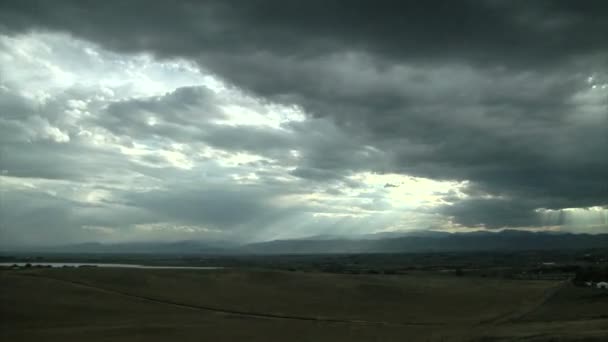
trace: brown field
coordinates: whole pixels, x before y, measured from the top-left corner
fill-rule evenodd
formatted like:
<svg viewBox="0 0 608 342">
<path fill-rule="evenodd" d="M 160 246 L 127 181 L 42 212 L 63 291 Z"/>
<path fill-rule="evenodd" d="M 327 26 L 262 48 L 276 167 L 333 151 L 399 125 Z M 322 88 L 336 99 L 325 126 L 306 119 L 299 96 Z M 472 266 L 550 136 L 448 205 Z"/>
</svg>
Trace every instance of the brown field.
<svg viewBox="0 0 608 342">
<path fill-rule="evenodd" d="M 464 341 L 527 340 L 531 341 L 574 340 L 603 340 L 608 337 L 607 297 L 587 297 L 590 291 L 551 281 L 529 281 L 431 275 L 425 273 L 395 276 L 381 275 L 344 275 L 317 273 L 237 270 L 156 270 L 89 268 L 73 269 L 43 269 L 0 272 L 0 341 L 323 341 Z"/>
<path fill-rule="evenodd" d="M 570 320 L 574 321 L 579 320 L 608 319 L 608 291 L 584 287 L 577 287 L 571 284 L 568 284 L 552 297 L 543 305 L 529 314 L 525 316 L 525 319 L 531 321 L 563 321 Z"/>
</svg>

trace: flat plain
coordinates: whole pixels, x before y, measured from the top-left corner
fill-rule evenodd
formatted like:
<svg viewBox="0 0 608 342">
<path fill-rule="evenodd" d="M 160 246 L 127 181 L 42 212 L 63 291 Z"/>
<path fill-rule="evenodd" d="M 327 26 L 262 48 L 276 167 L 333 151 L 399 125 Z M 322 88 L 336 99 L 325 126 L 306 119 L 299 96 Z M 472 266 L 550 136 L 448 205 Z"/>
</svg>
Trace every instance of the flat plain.
<svg viewBox="0 0 608 342">
<path fill-rule="evenodd" d="M 515 340 L 538 341 L 600 341 L 608 338 L 608 297 L 597 291 L 575 287 L 563 281 L 497 279 L 493 278 L 445 276 L 423 272 L 401 275 L 359 275 L 241 269 L 205 270 L 161 270 L 98 268 L 67 268 L 59 269 L 5 270 L 0 272 L 0 341 L 309 341 L 501 341 Z"/>
</svg>

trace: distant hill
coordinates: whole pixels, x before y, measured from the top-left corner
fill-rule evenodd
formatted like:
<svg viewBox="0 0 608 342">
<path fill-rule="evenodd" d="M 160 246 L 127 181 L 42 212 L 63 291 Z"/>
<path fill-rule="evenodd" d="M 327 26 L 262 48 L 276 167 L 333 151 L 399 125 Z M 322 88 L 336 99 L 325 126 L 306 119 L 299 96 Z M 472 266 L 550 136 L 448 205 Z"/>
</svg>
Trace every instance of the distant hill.
<svg viewBox="0 0 608 342">
<path fill-rule="evenodd" d="M 499 251 L 569 249 L 608 248 L 608 234 L 591 235 L 587 234 L 562 234 L 507 230 L 495 233 L 485 232 L 459 233 L 454 234 L 435 232 L 422 233 L 418 234 L 413 233 L 389 238 L 382 237 L 375 239 L 368 236 L 360 239 L 314 239 L 278 240 L 245 245 L 238 249 L 242 252 L 260 254 L 295 254 L 336 253 L 386 253 L 419 252 L 470 251 Z"/>
<path fill-rule="evenodd" d="M 139 242 L 108 244 L 98 243 L 88 243 L 68 245 L 59 247 L 31 248 L 22 249 L 26 251 L 64 253 L 151 254 L 317 254 L 342 253 L 391 253 L 495 251 L 552 250 L 608 248 L 608 234 L 578 234 L 547 232 L 532 232 L 512 230 L 505 230 L 498 232 L 451 233 L 427 231 L 370 234 L 345 237 L 330 235 L 322 235 L 305 238 L 269 241 L 239 245 L 227 242 L 184 241 L 172 242 Z"/>
</svg>

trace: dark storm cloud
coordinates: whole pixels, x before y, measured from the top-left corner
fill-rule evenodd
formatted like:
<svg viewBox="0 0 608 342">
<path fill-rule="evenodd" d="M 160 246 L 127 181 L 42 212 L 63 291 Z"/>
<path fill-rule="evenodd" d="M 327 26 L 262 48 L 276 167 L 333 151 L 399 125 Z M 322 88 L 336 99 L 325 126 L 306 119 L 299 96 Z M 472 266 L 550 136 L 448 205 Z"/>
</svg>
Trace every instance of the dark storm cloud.
<svg viewBox="0 0 608 342">
<path fill-rule="evenodd" d="M 309 180 L 339 179 L 356 171 L 397 172 L 438 179 L 467 180 L 478 192 L 507 199 L 472 198 L 439 210 L 462 224 L 492 227 L 538 225 L 534 209 L 605 205 L 608 201 L 608 118 L 606 90 L 592 88 L 592 84 L 605 85 L 608 67 L 608 7 L 604 1 L 427 1 L 423 2 L 361 1 L 238 1 L 155 2 L 49 1 L 6 2 L 0 5 L 0 27 L 10 33 L 32 30 L 60 30 L 122 52 L 150 52 L 159 57 L 184 57 L 198 62 L 201 67 L 262 98 L 300 106 L 316 119 L 289 127 L 297 136 L 292 139 L 273 130 L 208 126 L 204 129 L 189 126 L 191 115 L 181 118 L 144 101 L 110 106 L 109 118 L 122 116 L 124 111 L 131 113 L 158 112 L 159 125 L 153 128 L 146 126 L 142 115 L 103 124 L 118 134 L 135 135 L 135 126 L 152 134 L 204 141 L 219 148 L 250 151 L 285 159 L 289 149 L 297 147 L 302 152 L 292 175 Z M 193 94 L 176 92 L 176 106 L 187 106 Z"/>
<path fill-rule="evenodd" d="M 333 52 L 337 49 L 362 49 L 398 58 L 411 57 L 427 60 L 432 57 L 440 59 L 457 57 L 467 60 L 487 61 L 495 58 L 527 63 L 531 60 L 543 63 L 590 53 L 605 53 L 605 39 L 595 33 L 606 32 L 608 25 L 605 20 L 606 4 L 602 1 L 542 1 L 533 3 L 513 1 L 427 1 L 423 2 L 367 1 L 290 1 L 268 0 L 246 2 L 236 1 L 179 1 L 168 3 L 151 3 L 147 1 L 121 2 L 75 1 L 22 1 L 3 4 L 3 26 L 9 30 L 24 30 L 38 27 L 66 30 L 119 49 L 135 51 L 148 50 L 161 54 L 194 55 L 207 52 L 220 53 L 243 53 L 255 51 L 267 51 L 284 55 L 308 56 Z"/>
<path fill-rule="evenodd" d="M 178 88 L 172 93 L 145 99 L 135 99 L 116 102 L 109 105 L 101 115 L 92 118 L 93 123 L 127 139 L 131 138 L 148 139 L 166 139 L 187 144 L 203 143 L 225 151 L 236 152 L 246 152 L 276 159 L 280 162 L 287 162 L 299 158 L 299 166 L 291 173 L 298 177 L 309 179 L 330 180 L 342 178 L 350 172 L 370 169 L 370 164 L 379 167 L 383 164 L 383 153 L 365 144 L 360 137 L 350 135 L 335 125 L 332 120 L 320 118 L 288 123 L 279 128 L 238 124 L 223 124 L 213 120 L 225 118 L 220 100 L 202 87 Z M 298 157 L 289 154 L 293 149 L 298 151 Z M 149 123 L 154 118 L 154 124 Z"/>
<path fill-rule="evenodd" d="M 204 128 L 211 120 L 223 117 L 213 94 L 205 87 L 183 87 L 164 95 L 145 98 L 137 98 L 114 102 L 108 105 L 101 115 L 91 118 L 91 123 L 106 128 L 111 132 L 120 136 L 144 139 L 161 139 L 166 138 L 175 140 L 179 142 L 190 142 L 201 138 Z"/>
<path fill-rule="evenodd" d="M 525 200 L 519 199 L 479 199 L 475 199 L 458 201 L 453 206 L 444 206 L 440 213 L 454 218 L 455 222 L 467 227 L 471 227 L 482 226 L 488 228 L 523 227 L 536 226 L 541 224 L 541 219 L 538 213 L 534 212 L 536 205 Z"/>
<path fill-rule="evenodd" d="M 151 127 L 149 120 L 153 120 L 170 125 L 185 127 L 193 125 L 200 121 L 206 121 L 219 118 L 223 116 L 213 99 L 213 94 L 205 87 L 182 87 L 166 95 L 145 99 L 134 99 L 113 103 L 109 105 L 104 116 L 97 119 L 105 121 L 103 125 L 113 131 L 117 131 L 131 127 Z"/>
</svg>

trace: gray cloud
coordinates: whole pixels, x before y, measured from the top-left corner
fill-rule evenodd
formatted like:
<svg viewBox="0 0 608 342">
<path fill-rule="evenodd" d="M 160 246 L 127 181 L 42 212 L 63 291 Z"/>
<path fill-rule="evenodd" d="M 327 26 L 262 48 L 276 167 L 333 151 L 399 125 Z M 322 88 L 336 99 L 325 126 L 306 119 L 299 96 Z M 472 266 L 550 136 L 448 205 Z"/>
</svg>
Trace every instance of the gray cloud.
<svg viewBox="0 0 608 342">
<path fill-rule="evenodd" d="M 608 31 L 608 8 L 603 1 L 568 2 L 555 0 L 531 3 L 500 1 L 440 1 L 394 4 L 363 1 L 325 2 L 254 1 L 236 4 L 230 1 L 183 1 L 167 4 L 66 1 L 31 1 L 0 4 L 0 30 L 11 35 L 33 31 L 63 31 L 121 54 L 149 52 L 159 60 L 188 59 L 231 86 L 239 94 L 239 105 L 263 111 L 266 104 L 296 105 L 308 115 L 303 120 L 286 122 L 274 127 L 218 122 L 228 118 L 225 107 L 237 100 L 226 100 L 206 86 L 181 86 L 164 94 L 116 99 L 100 109 L 93 100 L 87 103 L 94 115 L 78 121 L 112 137 L 114 148 L 95 146 L 79 135 L 81 127 L 61 116 L 66 98 L 84 97 L 74 89 L 37 109 L 15 93 L 2 93 L 2 103 L 3 167 L 12 176 L 80 180 L 118 173 L 125 179 L 144 178 L 158 186 L 172 177 L 176 163 L 169 158 L 185 157 L 197 165 L 185 173 L 204 172 L 222 181 L 211 192 L 146 190 L 147 197 L 137 192 L 126 197 L 146 210 L 162 212 L 169 218 L 229 227 L 256 220 L 256 213 L 268 212 L 277 222 L 309 210 L 301 207 L 285 212 L 263 202 L 287 194 L 320 191 L 336 196 L 361 185 L 351 177 L 361 172 L 402 174 L 445 181 L 467 181 L 466 198 L 450 195 L 444 198 L 452 204 L 429 209 L 432 213 L 444 215 L 460 225 L 492 228 L 542 226 L 537 210 L 600 206 L 608 205 L 608 72 L 608 43 L 600 33 Z M 255 174 L 258 184 L 274 190 L 239 194 L 231 186 L 231 172 L 240 176 Z M 244 152 L 262 159 L 228 167 L 219 160 Z M 126 158 L 120 149 L 146 144 L 147 153 Z M 274 188 L 286 178 L 298 185 L 285 189 Z M 221 198 L 223 211 L 207 202 L 208 198 Z M 210 147 L 216 150 L 210 155 L 201 155 L 201 150 Z M 238 217 L 224 214 L 237 207 Z M 204 188 L 209 180 L 192 180 Z M 261 225 L 272 226 L 272 220 L 263 220 Z M 208 212 L 198 207 L 216 208 Z M 403 187 L 386 189 L 399 192 Z"/>
<path fill-rule="evenodd" d="M 164 55 L 197 55 L 203 53 L 227 53 L 241 55 L 258 51 L 267 51 L 282 55 L 298 55 L 307 56 L 331 53 L 337 50 L 363 49 L 398 59 L 411 58 L 426 61 L 451 59 L 472 60 L 485 64 L 497 59 L 517 64 L 545 64 L 590 54 L 605 53 L 606 41 L 597 33 L 606 31 L 606 5 L 601 1 L 587 1 L 575 4 L 565 1 L 546 1 L 533 4 L 514 3 L 502 1 L 465 1 L 457 4 L 447 1 L 432 1 L 423 3 L 371 3 L 367 1 L 334 2 L 312 1 L 301 3 L 266 0 L 244 4 L 227 1 L 180 1 L 175 3 L 151 5 L 142 1 L 133 1 L 118 7 L 111 2 L 79 1 L 61 1 L 57 2 L 33 1 L 7 4 L 3 6 L 3 26 L 10 31 L 38 28 L 49 28 L 77 32 L 94 41 L 100 41 L 116 49 L 135 51 L 148 50 Z M 137 21 L 133 20 L 145 6 L 146 16 Z"/>
<path fill-rule="evenodd" d="M 510 199 L 481 199 L 477 198 L 473 199 L 460 201 L 451 206 L 442 207 L 442 214 L 454 217 L 457 223 L 467 227 L 484 226 L 490 228 L 524 227 L 537 226 L 541 224 L 541 216 L 533 210 L 538 207 L 521 199 L 514 200 Z"/>
<path fill-rule="evenodd" d="M 102 125 L 112 131 L 128 135 L 140 133 L 135 131 L 127 131 L 131 129 L 142 131 L 146 134 L 171 135 L 171 129 L 183 129 L 172 133 L 179 134 L 187 134 L 188 127 L 195 125 L 199 122 L 205 122 L 215 118 L 221 118 L 223 115 L 217 107 L 210 90 L 205 87 L 182 87 L 166 95 L 145 99 L 133 99 L 111 103 L 106 110 L 104 116 L 96 119 L 103 120 Z"/>
</svg>

